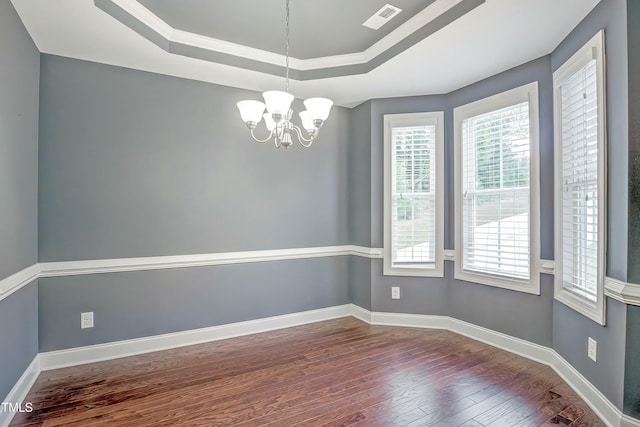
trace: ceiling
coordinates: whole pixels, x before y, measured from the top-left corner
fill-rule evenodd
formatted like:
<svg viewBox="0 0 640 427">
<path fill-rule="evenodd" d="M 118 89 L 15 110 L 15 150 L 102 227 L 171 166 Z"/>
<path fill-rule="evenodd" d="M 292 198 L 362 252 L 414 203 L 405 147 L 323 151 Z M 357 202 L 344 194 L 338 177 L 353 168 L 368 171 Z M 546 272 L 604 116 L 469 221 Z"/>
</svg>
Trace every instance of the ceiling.
<svg viewBox="0 0 640 427">
<path fill-rule="evenodd" d="M 303 59 L 361 52 L 368 48 L 436 0 L 389 0 L 403 11 L 378 30 L 373 30 L 361 25 L 366 19 L 385 5 L 388 0 L 323 0 L 292 0 L 290 7 L 290 52 L 293 57 Z M 173 28 L 275 53 L 284 54 L 285 0 L 235 0 L 231 1 L 191 0 L 139 0 L 140 3 Z M 329 28 L 334 37 L 318 37 L 326 33 Z M 239 19 L 228 19 L 233 16 L 239 16 Z"/>
<path fill-rule="evenodd" d="M 291 92 L 298 97 L 322 96 L 332 98 L 338 105 L 353 106 L 371 98 L 447 93 L 551 52 L 600 0 L 322 0 L 291 0 L 290 64 Z M 260 91 L 284 88 L 284 0 L 11 0 L 40 52 Z M 378 30 L 364 28 L 361 24 L 388 2 L 403 10 Z"/>
</svg>

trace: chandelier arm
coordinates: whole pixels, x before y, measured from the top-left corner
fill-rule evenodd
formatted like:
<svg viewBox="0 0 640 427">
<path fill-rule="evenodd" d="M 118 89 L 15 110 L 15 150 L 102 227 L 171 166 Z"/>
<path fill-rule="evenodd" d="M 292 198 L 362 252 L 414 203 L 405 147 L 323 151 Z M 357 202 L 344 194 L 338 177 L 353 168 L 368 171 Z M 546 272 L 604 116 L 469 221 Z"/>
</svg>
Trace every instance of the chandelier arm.
<svg viewBox="0 0 640 427">
<path fill-rule="evenodd" d="M 251 129 L 250 133 L 252 138 L 257 142 L 260 143 L 264 143 L 268 141 L 273 138 L 273 133 L 271 132 L 267 138 L 263 139 L 263 140 L 256 137 L 254 131 L 254 129 Z"/>
<path fill-rule="evenodd" d="M 317 135 L 317 133 L 309 138 L 308 139 L 304 137 L 301 130 L 298 126 L 294 125 L 292 125 L 292 127 L 295 131 L 297 135 L 299 143 L 303 146 L 303 147 L 308 148 L 311 146 Z"/>
<path fill-rule="evenodd" d="M 287 119 L 283 119 L 276 127 L 276 135 L 277 139 L 282 140 L 284 137 L 285 132 L 288 121 Z"/>
<path fill-rule="evenodd" d="M 285 0 L 285 32 L 284 36 L 285 52 L 285 92 L 276 91 L 263 92 L 263 96 L 267 105 L 272 104 L 279 113 L 268 113 L 264 115 L 265 103 L 254 101 L 242 101 L 237 103 L 241 117 L 249 129 L 252 139 L 260 144 L 272 140 L 277 148 L 283 147 L 288 149 L 293 143 L 292 133 L 296 132 L 298 141 L 305 148 L 310 147 L 319 134 L 319 129 L 328 115 L 333 101 L 323 98 L 310 98 L 305 101 L 305 107 L 309 101 L 311 106 L 307 107 L 307 111 L 300 114 L 303 121 L 304 133 L 301 128 L 291 122 L 293 111 L 290 107 L 293 96 L 290 92 L 290 0 Z M 256 137 L 254 129 L 264 116 L 269 136 L 263 139 Z M 280 112 L 285 105 L 289 106 L 288 113 Z M 317 110 L 312 119 L 311 110 Z"/>
</svg>

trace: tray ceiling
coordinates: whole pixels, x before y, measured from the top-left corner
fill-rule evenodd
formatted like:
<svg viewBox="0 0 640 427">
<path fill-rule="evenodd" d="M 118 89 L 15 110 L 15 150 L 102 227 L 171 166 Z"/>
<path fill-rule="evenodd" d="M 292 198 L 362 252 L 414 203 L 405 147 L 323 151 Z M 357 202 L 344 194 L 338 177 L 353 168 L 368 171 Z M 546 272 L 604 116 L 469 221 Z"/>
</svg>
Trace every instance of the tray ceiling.
<svg viewBox="0 0 640 427">
<path fill-rule="evenodd" d="M 292 0 L 290 8 L 290 53 L 294 58 L 305 59 L 361 52 L 368 48 L 436 0 L 321 0 Z M 235 0 L 231 1 L 189 0 L 138 0 L 141 4 L 171 27 L 184 31 L 279 54 L 284 54 L 285 5 L 283 0 Z M 402 11 L 377 31 L 364 27 L 362 23 L 387 3 L 399 7 Z"/>
<path fill-rule="evenodd" d="M 550 53 L 597 4 L 598 0 L 337 0 L 291 0 L 291 92 L 298 97 L 325 96 L 333 99 L 338 105 L 349 106 L 374 98 L 446 93 Z M 283 39 L 284 23 L 284 0 L 11 0 L 40 52 L 260 91 L 282 88 L 284 71 Z M 377 32 L 360 25 L 386 2 L 404 10 Z"/>
</svg>

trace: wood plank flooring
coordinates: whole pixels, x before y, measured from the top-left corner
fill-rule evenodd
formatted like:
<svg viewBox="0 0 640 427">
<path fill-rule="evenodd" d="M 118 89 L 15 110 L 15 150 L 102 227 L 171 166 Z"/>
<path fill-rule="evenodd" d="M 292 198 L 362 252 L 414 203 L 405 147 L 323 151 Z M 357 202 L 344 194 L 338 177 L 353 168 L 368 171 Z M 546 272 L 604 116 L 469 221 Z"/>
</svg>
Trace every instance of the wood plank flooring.
<svg viewBox="0 0 640 427">
<path fill-rule="evenodd" d="M 450 332 L 410 328 L 372 326 L 350 317 L 248 336 L 41 373 L 26 400 L 34 405 L 34 412 L 16 414 L 11 426 L 390 426 L 464 426 L 468 427 L 529 426 L 600 426 L 604 425 L 582 400 L 548 367 Z"/>
</svg>

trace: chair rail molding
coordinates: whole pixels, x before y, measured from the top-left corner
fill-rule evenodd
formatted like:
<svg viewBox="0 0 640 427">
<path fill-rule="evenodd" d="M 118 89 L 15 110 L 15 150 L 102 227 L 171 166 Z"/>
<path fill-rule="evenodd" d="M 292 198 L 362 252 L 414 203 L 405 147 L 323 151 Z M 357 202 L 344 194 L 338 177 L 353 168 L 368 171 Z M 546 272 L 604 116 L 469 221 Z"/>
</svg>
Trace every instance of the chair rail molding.
<svg viewBox="0 0 640 427">
<path fill-rule="evenodd" d="M 612 298 L 629 305 L 633 305 L 640 306 L 640 284 L 629 283 L 612 278 L 606 276 L 605 281 L 605 295 Z"/>
<path fill-rule="evenodd" d="M 34 264 L 4 279 L 0 279 L 0 301 L 6 298 L 12 294 L 40 277 L 41 269 L 39 264 Z"/>
<path fill-rule="evenodd" d="M 37 279 L 44 277 L 51 277 L 152 270 L 249 263 L 341 256 L 356 256 L 371 259 L 378 259 L 383 257 L 383 248 L 371 248 L 353 245 L 342 245 L 340 246 L 331 246 L 300 248 L 230 252 L 146 257 L 50 262 L 36 263 L 6 278 L 0 280 L 0 301 Z"/>
</svg>

